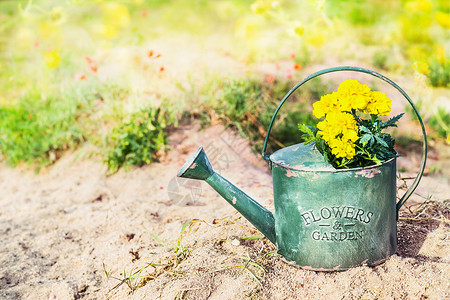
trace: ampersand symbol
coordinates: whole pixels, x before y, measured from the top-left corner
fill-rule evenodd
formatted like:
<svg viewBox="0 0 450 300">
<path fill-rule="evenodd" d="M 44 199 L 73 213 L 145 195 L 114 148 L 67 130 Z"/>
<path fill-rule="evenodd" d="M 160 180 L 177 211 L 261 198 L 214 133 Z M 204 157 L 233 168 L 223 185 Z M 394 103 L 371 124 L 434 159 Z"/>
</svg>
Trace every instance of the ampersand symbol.
<svg viewBox="0 0 450 300">
<path fill-rule="evenodd" d="M 340 222 L 336 221 L 335 221 L 333 226 L 332 228 L 337 231 L 340 230 L 342 230 L 342 226 Z"/>
</svg>

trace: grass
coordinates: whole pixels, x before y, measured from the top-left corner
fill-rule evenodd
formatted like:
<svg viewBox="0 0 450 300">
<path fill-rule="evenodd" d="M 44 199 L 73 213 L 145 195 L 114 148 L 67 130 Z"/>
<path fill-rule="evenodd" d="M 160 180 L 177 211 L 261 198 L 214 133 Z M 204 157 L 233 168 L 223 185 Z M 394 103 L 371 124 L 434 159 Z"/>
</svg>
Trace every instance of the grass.
<svg viewBox="0 0 450 300">
<path fill-rule="evenodd" d="M 137 289 L 147 284 L 150 280 L 154 280 L 163 273 L 171 273 L 174 268 L 189 256 L 191 249 L 183 245 L 182 240 L 183 235 L 190 232 L 195 224 L 198 224 L 205 221 L 194 219 L 184 222 L 176 242 L 168 244 L 163 242 L 160 238 L 153 234 L 152 235 L 157 242 L 161 244 L 161 247 L 169 251 L 172 255 L 165 259 L 164 263 L 146 263 L 144 267 L 138 268 L 134 267 L 127 273 L 125 268 L 122 274 L 122 278 L 117 277 L 112 275 L 112 271 L 106 271 L 106 267 L 103 263 L 103 270 L 108 281 L 111 278 L 119 281 L 120 282 L 108 291 L 110 292 L 118 288 L 124 284 L 129 288 L 130 292 L 133 292 Z M 153 268 L 153 272 L 145 273 L 151 266 Z"/>
<path fill-rule="evenodd" d="M 142 166 L 150 163 L 158 159 L 158 152 L 166 150 L 167 138 L 167 133 L 166 128 L 174 123 L 174 119 L 170 112 L 159 108 L 148 107 L 130 115 L 127 120 L 117 125 L 110 133 L 105 162 L 110 173 L 114 173 L 123 166 L 127 171 L 131 165 L 138 166 Z"/>
<path fill-rule="evenodd" d="M 36 163 L 40 166 L 46 165 L 55 161 L 60 155 L 61 151 L 75 147 L 85 140 L 82 129 L 77 123 L 77 119 L 85 108 L 84 106 L 83 99 L 78 99 L 66 93 L 54 94 L 46 94 L 35 91 L 30 91 L 16 100 L 13 104 L 0 107 L 0 150 L 7 162 L 14 166 L 21 162 L 32 163 Z"/>
</svg>

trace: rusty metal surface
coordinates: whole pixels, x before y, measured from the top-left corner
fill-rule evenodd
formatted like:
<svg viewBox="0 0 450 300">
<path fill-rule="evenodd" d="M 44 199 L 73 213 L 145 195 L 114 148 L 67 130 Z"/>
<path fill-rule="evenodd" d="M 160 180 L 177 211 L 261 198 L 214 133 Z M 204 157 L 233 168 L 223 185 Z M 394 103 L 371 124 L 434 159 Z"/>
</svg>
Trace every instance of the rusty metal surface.
<svg viewBox="0 0 450 300">
<path fill-rule="evenodd" d="M 275 225 L 278 253 L 306 269 L 323 270 L 343 270 L 363 264 L 373 265 L 378 261 L 385 259 L 396 251 L 397 243 L 396 214 L 396 176 L 395 159 L 378 166 L 360 169 L 332 171 L 296 170 L 274 164 L 273 169 L 274 202 L 275 206 Z"/>
</svg>

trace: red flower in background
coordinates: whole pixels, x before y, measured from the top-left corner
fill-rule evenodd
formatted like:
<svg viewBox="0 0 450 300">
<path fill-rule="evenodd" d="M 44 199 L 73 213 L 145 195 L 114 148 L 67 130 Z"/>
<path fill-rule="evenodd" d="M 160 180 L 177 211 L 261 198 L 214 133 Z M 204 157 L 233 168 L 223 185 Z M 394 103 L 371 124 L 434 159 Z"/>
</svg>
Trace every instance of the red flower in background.
<svg viewBox="0 0 450 300">
<path fill-rule="evenodd" d="M 303 68 L 299 63 L 295 63 L 294 65 L 294 69 L 297 70 L 301 70 Z"/>
<path fill-rule="evenodd" d="M 76 73 L 74 77 L 75 77 L 76 80 L 85 80 L 86 78 L 86 74 L 81 72 L 77 73 Z"/>
<path fill-rule="evenodd" d="M 96 73 L 98 69 L 98 65 L 96 61 L 92 58 L 88 56 L 85 56 L 85 60 L 87 61 L 88 65 L 88 69 L 94 73 Z"/>
<path fill-rule="evenodd" d="M 269 75 L 266 77 L 266 81 L 270 84 L 274 82 L 275 80 L 275 76 L 273 75 Z"/>
<path fill-rule="evenodd" d="M 142 11 L 141 14 L 142 17 L 145 18 L 147 17 L 147 12 L 146 11 Z"/>
</svg>

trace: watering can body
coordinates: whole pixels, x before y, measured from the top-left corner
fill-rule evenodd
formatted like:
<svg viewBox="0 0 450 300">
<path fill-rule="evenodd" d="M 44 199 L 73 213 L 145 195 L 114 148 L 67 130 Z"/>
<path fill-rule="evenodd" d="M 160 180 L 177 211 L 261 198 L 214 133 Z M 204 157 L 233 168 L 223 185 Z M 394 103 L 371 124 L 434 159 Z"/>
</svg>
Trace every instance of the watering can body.
<svg viewBox="0 0 450 300">
<path fill-rule="evenodd" d="M 396 217 L 396 158 L 392 159 L 379 166 L 364 168 L 337 170 L 326 164 L 321 154 L 312 145 L 297 144 L 280 150 L 270 155 L 273 178 L 275 214 L 274 212 L 277 252 L 285 257 L 287 262 L 307 269 L 328 271 L 343 270 L 362 264 L 374 265 L 379 263 L 396 252 L 397 242 Z"/>
<path fill-rule="evenodd" d="M 278 253 L 282 255 L 288 264 L 315 271 L 332 271 L 345 270 L 362 264 L 375 265 L 382 262 L 397 251 L 397 230 L 396 223 L 399 209 L 416 188 L 421 178 L 425 167 L 427 148 L 425 128 L 416 108 L 404 91 L 394 83 L 380 74 L 366 69 L 351 67 L 337 67 L 323 70 L 310 75 L 287 93 L 278 106 L 272 118 L 263 147 L 263 158 L 268 161 L 272 171 L 275 213 L 272 213 L 213 170 L 201 146 L 189 159 L 177 175 L 181 177 L 204 180 L 211 186 L 272 242 L 276 245 Z M 313 144 L 298 144 L 281 149 L 270 155 L 266 155 L 267 143 L 272 125 L 281 106 L 296 89 L 309 80 L 320 75 L 338 71 L 354 71 L 366 73 L 377 77 L 387 82 L 399 90 L 412 106 L 422 128 L 424 151 L 421 167 L 418 175 L 409 189 L 397 203 L 396 198 L 396 157 L 378 165 L 364 168 L 346 169 L 335 169 L 325 161 Z"/>
</svg>

